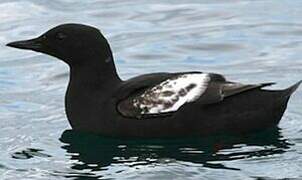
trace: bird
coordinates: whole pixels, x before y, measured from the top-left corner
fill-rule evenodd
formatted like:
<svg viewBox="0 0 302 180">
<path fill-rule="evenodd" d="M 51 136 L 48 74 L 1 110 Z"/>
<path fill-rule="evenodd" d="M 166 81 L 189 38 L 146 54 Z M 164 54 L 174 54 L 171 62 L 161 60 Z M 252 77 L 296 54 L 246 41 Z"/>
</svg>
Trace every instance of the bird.
<svg viewBox="0 0 302 180">
<path fill-rule="evenodd" d="M 227 80 L 222 74 L 196 71 L 182 72 L 160 72 L 141 75 L 123 81 L 118 75 L 114 61 L 113 54 L 108 41 L 98 28 L 89 25 L 72 23 L 66 23 L 54 27 L 36 38 L 8 43 L 7 46 L 21 49 L 30 50 L 49 55 L 61 60 L 69 66 L 69 80 L 65 98 L 65 111 L 69 122 L 73 130 L 107 136 L 121 138 L 167 138 L 202 137 L 223 134 L 242 134 L 251 133 L 277 126 L 285 111 L 290 97 L 302 82 L 302 80 L 284 90 L 268 90 L 263 88 L 275 83 L 244 84 Z"/>
</svg>

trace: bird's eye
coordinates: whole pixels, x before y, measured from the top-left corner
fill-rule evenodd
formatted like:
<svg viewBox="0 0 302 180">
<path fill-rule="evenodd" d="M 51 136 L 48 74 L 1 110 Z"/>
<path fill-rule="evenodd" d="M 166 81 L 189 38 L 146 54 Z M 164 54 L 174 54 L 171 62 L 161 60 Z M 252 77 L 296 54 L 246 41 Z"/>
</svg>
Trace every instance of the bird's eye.
<svg viewBox="0 0 302 180">
<path fill-rule="evenodd" d="M 60 32 L 56 34 L 56 38 L 59 40 L 62 40 L 66 38 L 67 37 L 66 34 Z"/>
</svg>

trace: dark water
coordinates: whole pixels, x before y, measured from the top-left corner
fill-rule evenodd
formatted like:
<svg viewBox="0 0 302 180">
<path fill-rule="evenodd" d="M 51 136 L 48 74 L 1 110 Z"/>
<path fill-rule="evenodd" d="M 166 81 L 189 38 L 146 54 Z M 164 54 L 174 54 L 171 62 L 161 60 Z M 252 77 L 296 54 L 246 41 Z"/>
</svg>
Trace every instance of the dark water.
<svg viewBox="0 0 302 180">
<path fill-rule="evenodd" d="M 113 139 L 72 132 L 65 117 L 63 100 L 68 76 L 67 66 L 51 57 L 35 53 L 11 49 L 4 46 L 7 42 L 36 36 L 55 25 L 67 22 L 85 23 L 99 27 L 109 40 L 112 45 L 119 73 L 123 79 L 148 72 L 169 71 L 187 71 L 194 70 L 216 72 L 224 74 L 230 79 L 249 83 L 277 81 L 278 85 L 272 88 L 284 88 L 302 78 L 302 1 L 298 0 L 277 1 L 271 0 L 242 1 L 236 0 L 181 0 L 177 1 L 167 0 L 154 1 L 140 0 L 133 1 L 115 0 L 89 0 L 85 1 L 59 0 L 0 0 L 0 166 L 0 179 L 131 179 L 281 179 L 285 178 L 302 179 L 302 89 L 300 88 L 290 101 L 288 108 L 278 128 L 257 134 L 240 137 L 222 137 L 168 140 L 135 140 Z"/>
</svg>

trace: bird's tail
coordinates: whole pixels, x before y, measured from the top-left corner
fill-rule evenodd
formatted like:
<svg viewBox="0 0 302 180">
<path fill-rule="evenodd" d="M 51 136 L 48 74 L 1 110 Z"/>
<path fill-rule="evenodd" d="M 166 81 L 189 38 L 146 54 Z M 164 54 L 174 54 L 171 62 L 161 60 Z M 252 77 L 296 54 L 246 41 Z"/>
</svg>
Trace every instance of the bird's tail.
<svg viewBox="0 0 302 180">
<path fill-rule="evenodd" d="M 283 91 L 286 95 L 288 97 L 292 95 L 297 89 L 302 82 L 302 80 L 298 82 L 288 88 Z"/>
</svg>

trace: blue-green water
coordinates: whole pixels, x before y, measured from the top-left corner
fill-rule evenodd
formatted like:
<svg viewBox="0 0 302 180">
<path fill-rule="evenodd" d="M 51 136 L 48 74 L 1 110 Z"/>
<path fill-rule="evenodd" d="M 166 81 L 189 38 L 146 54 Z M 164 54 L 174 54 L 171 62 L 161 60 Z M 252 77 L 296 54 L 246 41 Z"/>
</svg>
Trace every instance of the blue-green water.
<svg viewBox="0 0 302 180">
<path fill-rule="evenodd" d="M 278 128 L 257 134 L 240 137 L 222 137 L 168 140 L 139 140 L 111 139 L 67 131 L 70 127 L 64 113 L 64 95 L 68 77 L 68 69 L 66 65 L 52 57 L 40 54 L 12 49 L 4 46 L 8 42 L 33 37 L 60 23 L 73 22 L 90 24 L 100 28 L 111 43 L 120 76 L 124 79 L 145 73 L 163 71 L 189 71 L 194 70 L 223 73 L 230 79 L 249 83 L 277 81 L 278 85 L 272 88 L 284 88 L 302 78 L 302 1 L 298 0 L 277 1 L 273 0 L 219 0 L 156 0 L 152 1 L 144 0 L 127 1 L 121 0 L 89 0 L 85 1 L 59 0 L 0 0 L 0 179 L 115 179 L 265 179 L 281 179 L 285 178 L 302 179 L 302 88 L 292 97 L 287 110 Z"/>
</svg>

